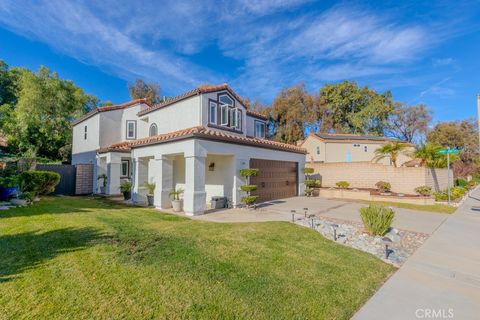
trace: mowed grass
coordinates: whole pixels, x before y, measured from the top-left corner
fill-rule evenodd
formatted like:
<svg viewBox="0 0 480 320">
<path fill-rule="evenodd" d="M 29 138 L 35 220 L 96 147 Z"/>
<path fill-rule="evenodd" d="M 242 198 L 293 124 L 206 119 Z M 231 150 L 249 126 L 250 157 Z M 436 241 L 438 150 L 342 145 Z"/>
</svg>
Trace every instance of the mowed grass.
<svg viewBox="0 0 480 320">
<path fill-rule="evenodd" d="M 363 201 L 364 203 L 381 205 L 414 210 L 432 212 L 439 213 L 443 213 L 450 214 L 455 212 L 457 208 L 452 206 L 443 204 L 423 205 L 417 204 L 403 203 L 384 201 Z"/>
<path fill-rule="evenodd" d="M 145 208 L 130 207 L 95 198 L 59 197 L 48 197 L 31 207 L 12 209 L 0 213 L 0 319 L 150 319 L 157 318 L 174 319 L 183 318 L 206 319 L 349 319 L 373 294 L 395 269 L 372 256 L 334 243 L 325 239 L 317 232 L 285 222 L 222 224 L 195 221 Z"/>
</svg>

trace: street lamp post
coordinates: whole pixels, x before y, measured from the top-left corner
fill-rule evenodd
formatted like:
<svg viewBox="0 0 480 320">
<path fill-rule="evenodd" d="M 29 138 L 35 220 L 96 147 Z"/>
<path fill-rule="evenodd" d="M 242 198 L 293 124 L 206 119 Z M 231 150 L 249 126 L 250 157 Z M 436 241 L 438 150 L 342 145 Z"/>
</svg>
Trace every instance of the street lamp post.
<svg viewBox="0 0 480 320">
<path fill-rule="evenodd" d="M 447 155 L 447 169 L 448 177 L 447 186 L 448 200 L 448 204 L 452 203 L 451 202 L 451 189 L 450 180 L 451 175 L 450 168 L 450 154 L 458 154 L 459 152 L 460 151 L 456 149 L 452 149 L 448 147 L 449 148 L 439 150 L 438 153 Z"/>
</svg>

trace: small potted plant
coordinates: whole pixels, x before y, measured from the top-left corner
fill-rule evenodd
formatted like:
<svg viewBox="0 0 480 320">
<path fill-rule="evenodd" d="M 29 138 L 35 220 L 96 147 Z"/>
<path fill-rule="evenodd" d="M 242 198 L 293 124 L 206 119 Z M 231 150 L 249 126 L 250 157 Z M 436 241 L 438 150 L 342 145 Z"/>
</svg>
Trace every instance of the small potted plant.
<svg viewBox="0 0 480 320">
<path fill-rule="evenodd" d="M 100 187 L 100 192 L 101 194 L 105 194 L 106 193 L 107 179 L 107 175 L 105 173 L 98 176 L 97 180 L 102 180 L 102 185 Z"/>
<path fill-rule="evenodd" d="M 148 193 L 147 194 L 147 198 L 148 206 L 153 206 L 154 204 L 154 197 L 155 183 L 151 183 L 145 182 L 144 185 L 147 189 Z"/>
<path fill-rule="evenodd" d="M 132 184 L 129 180 L 123 180 L 120 185 L 120 190 L 123 194 L 124 196 L 124 200 L 128 200 L 131 198 L 131 194 Z"/>
<path fill-rule="evenodd" d="M 177 189 L 172 191 L 171 190 L 170 194 L 173 198 L 171 201 L 173 210 L 176 212 L 178 212 L 182 211 L 182 200 L 180 199 L 180 195 L 183 194 L 184 190 L 180 188 Z"/>
</svg>

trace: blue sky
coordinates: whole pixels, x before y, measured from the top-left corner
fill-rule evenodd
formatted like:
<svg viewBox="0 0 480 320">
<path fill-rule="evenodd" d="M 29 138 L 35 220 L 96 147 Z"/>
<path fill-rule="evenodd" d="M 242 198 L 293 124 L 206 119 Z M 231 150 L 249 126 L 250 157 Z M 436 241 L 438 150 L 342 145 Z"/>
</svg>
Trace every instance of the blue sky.
<svg viewBox="0 0 480 320">
<path fill-rule="evenodd" d="M 228 83 L 241 95 L 269 103 L 281 88 L 304 82 L 308 90 L 315 92 L 325 83 L 352 80 L 380 91 L 391 90 L 395 99 L 411 104 L 424 103 L 434 110 L 434 121 L 459 119 L 476 116 L 476 94 L 480 92 L 480 1 L 388 1 L 343 2 L 298 0 L 180 1 L 56 1 L 28 1 L 0 0 L 0 58 L 12 66 L 22 66 L 36 70 L 42 64 L 58 72 L 61 77 L 73 80 L 87 92 L 94 94 L 101 99 L 119 103 L 129 99 L 126 83 L 138 77 L 159 83 L 164 95 L 171 96 L 179 94 L 203 83 Z"/>
</svg>

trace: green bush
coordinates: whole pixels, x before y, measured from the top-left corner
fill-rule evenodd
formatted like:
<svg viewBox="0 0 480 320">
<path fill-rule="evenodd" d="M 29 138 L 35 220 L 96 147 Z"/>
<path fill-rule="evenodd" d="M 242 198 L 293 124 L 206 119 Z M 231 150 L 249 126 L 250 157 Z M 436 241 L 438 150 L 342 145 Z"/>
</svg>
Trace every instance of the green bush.
<svg viewBox="0 0 480 320">
<path fill-rule="evenodd" d="M 428 186 L 420 186 L 416 188 L 415 187 L 415 191 L 418 195 L 425 196 L 431 196 L 432 194 L 432 188 Z"/>
<path fill-rule="evenodd" d="M 257 186 L 255 185 L 243 185 L 239 188 L 243 191 L 249 193 L 253 191 L 257 190 Z"/>
<path fill-rule="evenodd" d="M 6 177 L 0 177 L 0 188 L 7 188 L 14 187 L 18 185 L 18 177 L 16 176 L 10 176 Z"/>
<path fill-rule="evenodd" d="M 345 181 L 340 181 L 336 183 L 336 186 L 342 189 L 346 189 L 350 186 L 349 182 Z"/>
<path fill-rule="evenodd" d="M 310 187 L 319 187 L 320 185 L 320 180 L 317 180 L 309 179 L 304 181 L 305 186 Z"/>
<path fill-rule="evenodd" d="M 45 195 L 54 191 L 56 186 L 60 180 L 60 176 L 57 172 L 41 171 L 24 171 L 18 175 L 18 184 L 22 193 L 28 192 L 32 192 L 36 195 Z"/>
<path fill-rule="evenodd" d="M 383 181 L 378 181 L 375 185 L 380 192 L 389 192 L 391 189 L 391 184 L 389 182 Z"/>
<path fill-rule="evenodd" d="M 127 180 L 123 180 L 121 183 L 119 188 L 122 193 L 130 192 L 132 189 L 132 185 L 131 181 Z"/>
<path fill-rule="evenodd" d="M 314 169 L 313 168 L 309 168 L 305 167 L 303 170 L 303 173 L 307 175 L 314 173 Z"/>
<path fill-rule="evenodd" d="M 460 178 L 456 178 L 458 179 L 455 179 L 454 184 L 455 186 L 460 187 L 468 187 L 468 182 L 464 179 Z"/>
<path fill-rule="evenodd" d="M 240 174 L 242 177 L 246 177 L 257 176 L 259 172 L 259 169 L 252 169 L 246 168 L 248 169 L 242 169 L 240 170 Z"/>
<path fill-rule="evenodd" d="M 144 185 L 146 187 L 148 191 L 148 195 L 153 195 L 155 190 L 156 185 L 155 183 L 151 183 L 145 182 Z"/>
<path fill-rule="evenodd" d="M 367 207 L 360 208 L 360 214 L 365 228 L 370 234 L 374 235 L 383 236 L 389 229 L 396 213 L 393 210 L 393 209 L 375 205 L 370 205 Z"/>
<path fill-rule="evenodd" d="M 257 201 L 258 197 L 259 196 L 246 196 L 241 198 L 241 202 L 245 203 L 247 205 L 251 205 Z"/>
<path fill-rule="evenodd" d="M 450 189 L 451 193 L 450 191 L 451 200 L 456 200 L 461 198 L 468 191 L 466 188 L 460 187 L 453 187 Z M 434 193 L 435 199 L 437 201 L 447 201 L 448 199 L 448 190 L 446 189 L 439 192 Z"/>
</svg>

